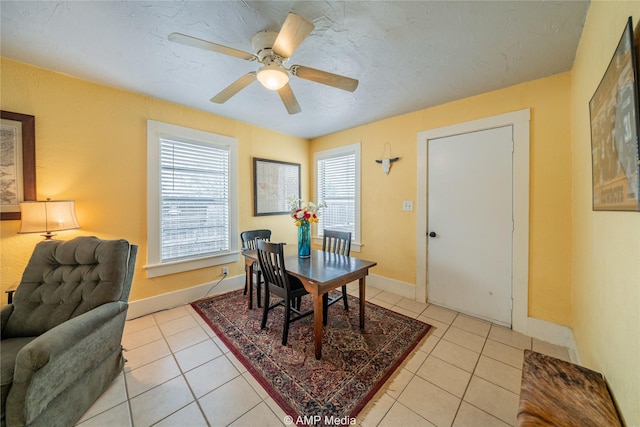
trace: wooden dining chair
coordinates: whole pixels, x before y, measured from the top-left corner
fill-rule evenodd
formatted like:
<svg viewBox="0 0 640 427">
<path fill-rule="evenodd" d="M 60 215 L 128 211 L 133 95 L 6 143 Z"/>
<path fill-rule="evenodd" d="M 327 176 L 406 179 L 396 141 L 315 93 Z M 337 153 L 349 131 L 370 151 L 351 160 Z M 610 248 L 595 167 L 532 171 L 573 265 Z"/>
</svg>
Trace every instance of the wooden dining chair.
<svg viewBox="0 0 640 427">
<path fill-rule="evenodd" d="M 351 232 L 346 232 L 330 230 L 325 229 L 323 233 L 323 241 L 322 250 L 340 255 L 349 256 L 350 254 L 351 238 Z M 344 303 L 344 309 L 348 311 L 348 302 L 346 285 L 342 285 L 342 294 L 336 297 L 330 298 L 328 293 L 323 294 L 323 322 L 326 326 L 327 320 L 328 307 L 342 299 Z"/>
<path fill-rule="evenodd" d="M 264 295 L 265 295 L 261 327 L 263 330 L 266 326 L 269 311 L 279 306 L 284 307 L 284 325 L 283 330 L 282 345 L 286 345 L 288 338 L 289 324 L 295 321 L 313 314 L 313 308 L 306 312 L 301 312 L 301 305 L 302 297 L 306 295 L 310 295 L 306 290 L 300 280 L 286 272 L 283 250 L 284 243 L 273 243 L 262 240 L 257 240 L 256 243 L 259 265 L 265 280 Z M 280 298 L 276 303 L 270 304 L 271 293 Z M 290 316 L 293 312 L 294 316 Z"/>
<path fill-rule="evenodd" d="M 256 230 L 250 230 L 242 232 L 240 235 L 242 243 L 242 249 L 256 249 L 255 241 L 258 239 L 270 241 L 271 235 L 271 230 L 265 229 L 258 229 Z M 253 263 L 253 269 L 256 281 L 252 282 L 255 284 L 257 299 L 257 303 L 258 307 L 261 307 L 261 291 L 262 275 L 258 262 Z M 247 290 L 247 283 L 245 283 L 244 293 L 246 296 Z M 245 274 L 248 267 L 245 264 Z M 254 279 L 252 276 L 250 280 Z"/>
</svg>

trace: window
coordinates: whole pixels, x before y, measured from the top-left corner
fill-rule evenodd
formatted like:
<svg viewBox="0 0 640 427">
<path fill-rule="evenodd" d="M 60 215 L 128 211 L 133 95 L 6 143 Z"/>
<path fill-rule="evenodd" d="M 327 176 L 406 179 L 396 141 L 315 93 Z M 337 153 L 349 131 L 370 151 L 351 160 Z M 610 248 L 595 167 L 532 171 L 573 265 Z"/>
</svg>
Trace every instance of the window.
<svg viewBox="0 0 640 427">
<path fill-rule="evenodd" d="M 359 252 L 360 244 L 360 142 L 346 146 L 319 152 L 314 154 L 316 188 L 316 195 L 315 200 L 319 203 L 325 203 L 326 207 L 322 210 L 317 229 L 317 238 L 322 238 L 324 229 L 332 229 L 340 231 L 347 231 L 352 233 L 352 250 Z"/>
<path fill-rule="evenodd" d="M 152 277 L 237 261 L 238 248 L 237 205 L 237 141 L 232 138 L 150 120 L 147 126 L 148 178 L 148 254 L 147 276 Z"/>
</svg>

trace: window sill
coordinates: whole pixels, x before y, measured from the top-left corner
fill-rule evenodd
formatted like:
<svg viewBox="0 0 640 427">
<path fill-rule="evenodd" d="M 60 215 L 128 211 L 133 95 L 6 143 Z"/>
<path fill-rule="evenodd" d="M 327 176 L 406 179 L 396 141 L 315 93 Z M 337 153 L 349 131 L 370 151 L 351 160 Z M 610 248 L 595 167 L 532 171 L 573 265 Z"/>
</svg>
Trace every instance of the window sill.
<svg viewBox="0 0 640 427">
<path fill-rule="evenodd" d="M 234 251 L 234 252 L 194 259 L 183 260 L 159 264 L 149 264 L 142 267 L 147 270 L 147 278 L 153 278 L 178 273 L 204 268 L 211 267 L 217 265 L 233 263 L 238 261 L 239 257 L 239 251 Z"/>
</svg>

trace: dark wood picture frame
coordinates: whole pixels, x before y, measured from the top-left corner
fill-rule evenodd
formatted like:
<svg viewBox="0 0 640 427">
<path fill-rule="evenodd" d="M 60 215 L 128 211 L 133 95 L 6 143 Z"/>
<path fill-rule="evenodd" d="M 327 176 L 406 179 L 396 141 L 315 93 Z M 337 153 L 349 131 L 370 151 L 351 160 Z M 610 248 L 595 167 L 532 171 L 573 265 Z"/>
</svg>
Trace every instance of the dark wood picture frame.
<svg viewBox="0 0 640 427">
<path fill-rule="evenodd" d="M 2 110 L 0 113 L 2 119 L 18 122 L 22 124 L 22 165 L 23 187 L 23 197 L 21 201 L 34 201 L 37 199 L 36 182 L 35 145 L 35 116 L 11 112 Z M 0 212 L 0 220 L 20 220 L 22 215 L 18 212 Z"/>
<path fill-rule="evenodd" d="M 592 166 L 592 205 L 594 211 L 640 211 L 640 170 L 639 159 L 640 145 L 638 134 L 640 127 L 640 116 L 638 102 L 638 79 L 632 20 L 630 16 L 608 67 L 599 85 L 589 103 L 591 128 Z"/>
<path fill-rule="evenodd" d="M 259 158 L 253 158 L 254 202 L 254 216 L 279 215 L 290 213 L 288 202 L 291 198 L 300 199 L 301 189 L 301 165 L 297 163 L 285 162 Z"/>
</svg>

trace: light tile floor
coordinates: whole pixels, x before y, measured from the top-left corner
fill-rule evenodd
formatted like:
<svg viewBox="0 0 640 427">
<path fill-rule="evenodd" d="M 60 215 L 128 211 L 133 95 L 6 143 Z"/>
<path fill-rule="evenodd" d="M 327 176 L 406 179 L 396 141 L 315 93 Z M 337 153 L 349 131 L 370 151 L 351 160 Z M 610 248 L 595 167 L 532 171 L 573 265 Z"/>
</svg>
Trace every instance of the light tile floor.
<svg viewBox="0 0 640 427">
<path fill-rule="evenodd" d="M 126 322 L 123 344 L 127 361 L 123 373 L 78 422 L 79 427 L 102 426 L 285 426 L 285 414 L 189 305 L 185 305 Z M 434 328 L 357 417 L 357 425 L 364 427 L 375 426 L 515 426 L 524 349 L 531 349 L 569 361 L 568 349 L 536 340 L 500 326 L 433 305 L 416 302 L 388 292 L 367 288 L 368 301 L 431 324 Z M 350 286 L 350 292 L 357 296 L 357 290 Z"/>
</svg>

